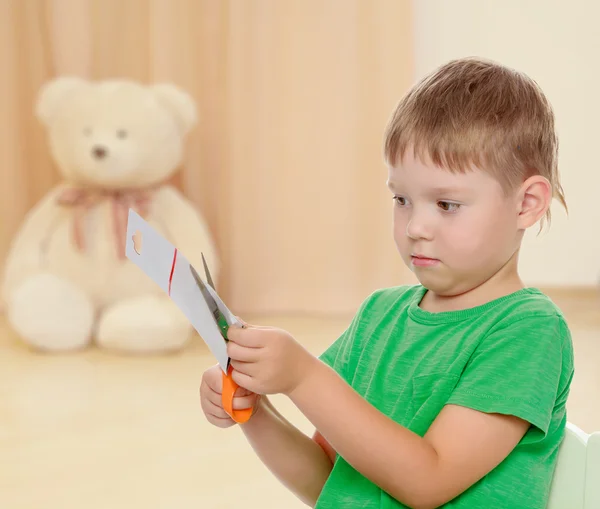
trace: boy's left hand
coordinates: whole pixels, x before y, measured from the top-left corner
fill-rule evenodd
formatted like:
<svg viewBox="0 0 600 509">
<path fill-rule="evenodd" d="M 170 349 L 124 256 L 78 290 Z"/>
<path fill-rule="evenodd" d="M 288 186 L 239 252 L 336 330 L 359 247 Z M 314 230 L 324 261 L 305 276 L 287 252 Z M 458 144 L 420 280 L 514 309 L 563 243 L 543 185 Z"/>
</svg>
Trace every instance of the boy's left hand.
<svg viewBox="0 0 600 509">
<path fill-rule="evenodd" d="M 244 328 L 231 326 L 228 330 L 228 339 L 227 352 L 233 368 L 232 378 L 241 387 L 258 394 L 284 394 L 289 395 L 308 376 L 320 361 L 312 355 L 286 331 L 278 328 L 253 326 L 245 324 Z"/>
</svg>

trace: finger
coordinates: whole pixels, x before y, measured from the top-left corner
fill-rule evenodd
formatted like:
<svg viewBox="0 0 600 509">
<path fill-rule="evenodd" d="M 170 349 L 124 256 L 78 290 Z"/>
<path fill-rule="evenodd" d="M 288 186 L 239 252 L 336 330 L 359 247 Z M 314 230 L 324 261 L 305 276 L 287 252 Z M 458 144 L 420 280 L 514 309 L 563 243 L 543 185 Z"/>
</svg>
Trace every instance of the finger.
<svg viewBox="0 0 600 509">
<path fill-rule="evenodd" d="M 238 387 L 234 395 L 233 403 L 235 408 L 248 408 L 252 407 L 256 398 L 256 394 L 242 387 Z M 201 400 L 211 404 L 210 408 L 212 409 L 215 407 L 223 409 L 222 394 L 216 392 L 207 387 L 202 391 Z M 236 407 L 235 405 L 243 405 L 240 407 Z M 221 412 L 219 415 L 223 415 Z"/>
<path fill-rule="evenodd" d="M 207 383 L 202 383 L 200 390 L 200 395 L 201 401 L 207 400 L 217 406 L 222 406 L 222 393 L 214 391 Z"/>
<path fill-rule="evenodd" d="M 254 394 L 246 397 L 234 397 L 233 402 L 233 408 L 237 410 L 242 409 L 252 408 L 256 402 L 258 396 Z"/>
<path fill-rule="evenodd" d="M 207 421 L 217 427 L 222 428 L 227 428 L 233 426 L 237 424 L 231 417 L 228 417 L 223 419 L 214 417 L 215 416 L 210 415 L 206 415 Z"/>
<path fill-rule="evenodd" d="M 263 330 L 268 329 L 271 327 L 265 326 L 261 326 L 256 324 L 252 324 L 244 320 L 238 316 L 234 317 L 238 320 L 241 325 L 242 328 L 244 328 L 262 329 Z"/>
<path fill-rule="evenodd" d="M 222 392 L 223 385 L 223 381 L 222 370 L 218 364 L 208 370 L 204 372 L 202 380 L 207 386 L 218 393 Z"/>
<path fill-rule="evenodd" d="M 246 389 L 242 387 L 238 387 L 234 395 L 233 400 L 233 404 L 235 409 L 242 408 L 249 408 L 253 406 L 255 399 L 257 395 L 253 392 Z M 223 400 L 221 394 L 217 394 L 213 392 L 204 399 L 209 402 L 216 407 L 223 409 Z M 235 406 L 237 405 L 243 405 L 241 406 Z"/>
<path fill-rule="evenodd" d="M 235 392 L 234 397 L 245 397 L 250 396 L 256 394 L 243 387 L 238 387 Z"/>
<path fill-rule="evenodd" d="M 230 341 L 249 348 L 257 348 L 263 345 L 263 339 L 264 329 L 254 328 L 229 327 L 227 336 Z"/>
<path fill-rule="evenodd" d="M 250 327 L 250 324 L 249 324 L 244 320 L 237 316 L 236 315 L 236 319 L 239 323 L 236 325 L 243 327 L 241 328 L 246 328 Z"/>
<path fill-rule="evenodd" d="M 218 419 L 226 419 L 230 417 L 224 409 L 221 404 L 214 404 L 212 401 L 206 400 L 204 402 L 203 409 L 206 414 Z"/>
<path fill-rule="evenodd" d="M 227 355 L 232 359 L 237 361 L 250 362 L 255 362 L 259 359 L 260 353 L 260 348 L 251 348 L 244 346 L 230 340 L 227 345 Z"/>
<path fill-rule="evenodd" d="M 257 393 L 254 386 L 254 379 L 250 376 L 234 369 L 232 373 L 232 377 L 233 381 L 239 385 L 239 386 L 244 387 L 256 393 Z"/>
<path fill-rule="evenodd" d="M 221 393 L 217 393 L 214 391 L 209 390 L 205 395 L 205 399 L 210 402 L 216 406 L 223 407 L 222 401 L 223 397 Z"/>
<path fill-rule="evenodd" d="M 234 371 L 237 371 L 244 374 L 248 376 L 252 376 L 253 372 L 253 363 L 235 360 L 231 360 L 230 363 Z M 244 385 L 243 387 L 247 389 Z"/>
<path fill-rule="evenodd" d="M 203 394 L 203 391 L 208 391 L 213 392 L 217 394 L 221 394 L 223 388 L 223 384 L 222 375 L 220 375 L 217 380 L 207 377 L 203 376 L 202 381 L 200 387 L 200 393 Z"/>
<path fill-rule="evenodd" d="M 217 405 L 221 399 L 221 395 L 216 393 L 209 388 L 206 384 L 202 384 L 200 388 L 200 399 L 201 405 L 204 410 L 205 406 L 205 402 L 210 402 Z"/>
</svg>

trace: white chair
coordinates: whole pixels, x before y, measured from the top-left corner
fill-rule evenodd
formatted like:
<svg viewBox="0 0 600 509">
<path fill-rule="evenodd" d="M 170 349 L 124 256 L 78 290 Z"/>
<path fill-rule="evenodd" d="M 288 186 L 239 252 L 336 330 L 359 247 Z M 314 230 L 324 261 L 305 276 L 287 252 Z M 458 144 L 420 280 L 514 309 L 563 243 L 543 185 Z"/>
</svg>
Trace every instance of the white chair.
<svg viewBox="0 0 600 509">
<path fill-rule="evenodd" d="M 588 434 L 571 423 L 567 423 L 566 433 L 560 447 L 558 460 L 552 484 L 550 498 L 546 509 L 600 509 L 600 432 Z"/>
</svg>

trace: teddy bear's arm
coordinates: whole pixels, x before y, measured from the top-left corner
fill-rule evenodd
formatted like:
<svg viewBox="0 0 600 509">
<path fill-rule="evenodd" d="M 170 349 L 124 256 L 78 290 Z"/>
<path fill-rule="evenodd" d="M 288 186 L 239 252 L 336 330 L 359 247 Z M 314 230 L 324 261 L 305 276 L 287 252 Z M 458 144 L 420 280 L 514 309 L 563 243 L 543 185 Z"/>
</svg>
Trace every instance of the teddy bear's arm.
<svg viewBox="0 0 600 509">
<path fill-rule="evenodd" d="M 57 202 L 57 196 L 63 189 L 64 185 L 58 185 L 47 193 L 40 201 L 29 210 L 11 242 L 4 267 L 2 282 L 2 299 L 6 299 L 7 294 L 25 277 L 41 269 L 43 264 L 44 245 L 55 228 L 62 212 L 61 208 Z"/>
<path fill-rule="evenodd" d="M 158 194 L 153 208 L 158 222 L 162 225 L 168 233 L 169 239 L 186 257 L 193 266 L 199 269 L 202 274 L 202 253 L 206 260 L 213 278 L 216 282 L 220 269 L 220 263 L 217 256 L 217 250 L 213 238 L 205 221 L 197 209 L 173 186 L 164 186 Z"/>
</svg>

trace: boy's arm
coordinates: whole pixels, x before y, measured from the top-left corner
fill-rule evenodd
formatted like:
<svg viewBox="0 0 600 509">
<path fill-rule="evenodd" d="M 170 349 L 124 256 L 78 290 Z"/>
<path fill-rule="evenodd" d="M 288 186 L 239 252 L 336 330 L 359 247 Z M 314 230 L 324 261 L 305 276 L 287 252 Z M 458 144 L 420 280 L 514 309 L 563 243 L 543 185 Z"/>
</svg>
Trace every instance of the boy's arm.
<svg viewBox="0 0 600 509">
<path fill-rule="evenodd" d="M 315 430 L 312 438 L 325 452 L 333 464 L 335 461 L 337 454 L 335 450 L 329 443 L 322 435 L 318 430 Z"/>
<path fill-rule="evenodd" d="M 443 409 L 424 438 L 401 426 L 380 412 L 357 393 L 329 366 L 318 362 L 312 372 L 299 387 L 288 396 L 319 431 L 329 445 L 358 471 L 399 501 L 415 509 L 435 508 L 460 494 L 500 463 L 518 443 L 531 424 L 512 416 L 482 413 L 465 407 L 449 405 Z"/>
<path fill-rule="evenodd" d="M 241 425 L 243 432 L 259 458 L 276 477 L 303 502 L 311 507 L 314 506 L 331 471 L 333 463 L 323 449 L 312 439 L 299 430 L 284 418 L 274 407 L 265 395 L 260 400 L 258 409 L 249 421 Z"/>
</svg>

